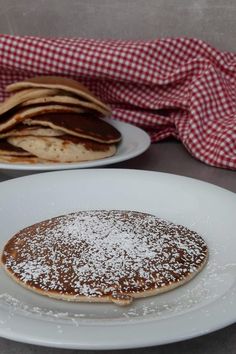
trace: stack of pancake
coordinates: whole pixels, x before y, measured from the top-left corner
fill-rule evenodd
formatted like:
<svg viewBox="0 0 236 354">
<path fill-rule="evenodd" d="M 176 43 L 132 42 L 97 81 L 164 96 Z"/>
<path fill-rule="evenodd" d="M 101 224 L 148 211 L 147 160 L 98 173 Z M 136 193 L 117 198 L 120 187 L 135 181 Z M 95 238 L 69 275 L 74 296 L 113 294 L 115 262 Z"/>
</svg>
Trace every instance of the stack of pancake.
<svg viewBox="0 0 236 354">
<path fill-rule="evenodd" d="M 110 108 L 90 92 L 86 87 L 71 79 L 54 76 L 41 76 L 14 83 L 6 87 L 6 91 L 11 94 L 0 106 L 0 162 L 15 163 L 62 163 L 87 161 L 105 158 L 116 154 L 117 145 L 121 139 L 121 135 L 119 131 L 103 119 L 111 114 Z"/>
</svg>

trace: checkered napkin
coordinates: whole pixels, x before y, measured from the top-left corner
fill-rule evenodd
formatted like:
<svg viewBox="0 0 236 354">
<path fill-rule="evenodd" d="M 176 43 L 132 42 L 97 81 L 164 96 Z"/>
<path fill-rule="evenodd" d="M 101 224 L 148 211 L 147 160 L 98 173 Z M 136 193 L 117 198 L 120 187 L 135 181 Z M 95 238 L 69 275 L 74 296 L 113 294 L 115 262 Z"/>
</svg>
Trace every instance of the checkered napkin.
<svg viewBox="0 0 236 354">
<path fill-rule="evenodd" d="M 6 98 L 5 85 L 37 75 L 58 75 L 70 77 L 79 80 L 89 87 L 95 94 L 112 107 L 114 118 L 140 126 L 150 134 L 153 142 L 169 137 L 174 137 L 180 140 L 191 154 L 200 160 L 208 164 L 225 168 L 236 169 L 236 53 L 219 52 L 201 40 L 183 38 L 140 41 L 95 40 L 91 39 L 22 37 L 4 35 L 0 37 L 0 100 Z"/>
</svg>

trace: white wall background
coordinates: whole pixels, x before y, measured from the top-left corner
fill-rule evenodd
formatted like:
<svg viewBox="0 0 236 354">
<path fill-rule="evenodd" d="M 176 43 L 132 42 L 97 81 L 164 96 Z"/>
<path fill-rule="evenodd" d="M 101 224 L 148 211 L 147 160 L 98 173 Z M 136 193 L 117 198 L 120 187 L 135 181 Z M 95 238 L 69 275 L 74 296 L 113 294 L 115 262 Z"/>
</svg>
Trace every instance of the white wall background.
<svg viewBox="0 0 236 354">
<path fill-rule="evenodd" d="M 200 38 L 220 49 L 234 51 L 236 50 L 236 0 L 0 0 L 0 32 L 4 33 L 24 35 L 57 36 L 73 36 L 99 38 L 148 39 L 170 36 L 189 36 Z"/>
</svg>

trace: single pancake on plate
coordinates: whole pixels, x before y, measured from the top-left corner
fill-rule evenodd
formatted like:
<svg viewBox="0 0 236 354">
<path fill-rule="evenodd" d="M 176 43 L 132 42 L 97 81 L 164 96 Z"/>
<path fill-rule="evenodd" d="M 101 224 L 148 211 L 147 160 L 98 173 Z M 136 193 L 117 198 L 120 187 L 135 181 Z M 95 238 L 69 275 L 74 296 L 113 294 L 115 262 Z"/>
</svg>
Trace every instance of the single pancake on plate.
<svg viewBox="0 0 236 354">
<path fill-rule="evenodd" d="M 184 226 L 175 224 L 143 212 L 123 210 L 86 210 L 52 218 L 24 228 L 11 237 L 2 250 L 1 261 L 6 272 L 19 284 L 39 294 L 48 296 L 56 299 L 80 302 L 111 302 L 121 305 L 128 305 L 136 298 L 143 298 L 166 292 L 185 284 L 198 274 L 203 268 L 207 261 L 208 255 L 208 248 L 203 238 L 196 232 L 191 230 Z"/>
</svg>

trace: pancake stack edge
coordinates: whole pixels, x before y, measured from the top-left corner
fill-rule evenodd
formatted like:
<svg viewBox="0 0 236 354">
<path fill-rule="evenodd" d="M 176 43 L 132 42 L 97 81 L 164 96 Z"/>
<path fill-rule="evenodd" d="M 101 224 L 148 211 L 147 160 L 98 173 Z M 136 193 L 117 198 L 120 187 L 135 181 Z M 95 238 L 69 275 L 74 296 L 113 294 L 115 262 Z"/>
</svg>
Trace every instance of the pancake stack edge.
<svg viewBox="0 0 236 354">
<path fill-rule="evenodd" d="M 117 150 L 117 145 L 121 139 L 121 135 L 119 131 L 102 118 L 111 116 L 111 109 L 84 86 L 75 80 L 56 76 L 41 76 L 14 83 L 6 87 L 6 91 L 10 93 L 10 97 L 5 100 L 0 106 L 0 162 L 29 164 L 36 163 L 60 163 L 90 161 L 109 157 L 115 154 Z"/>
</svg>

